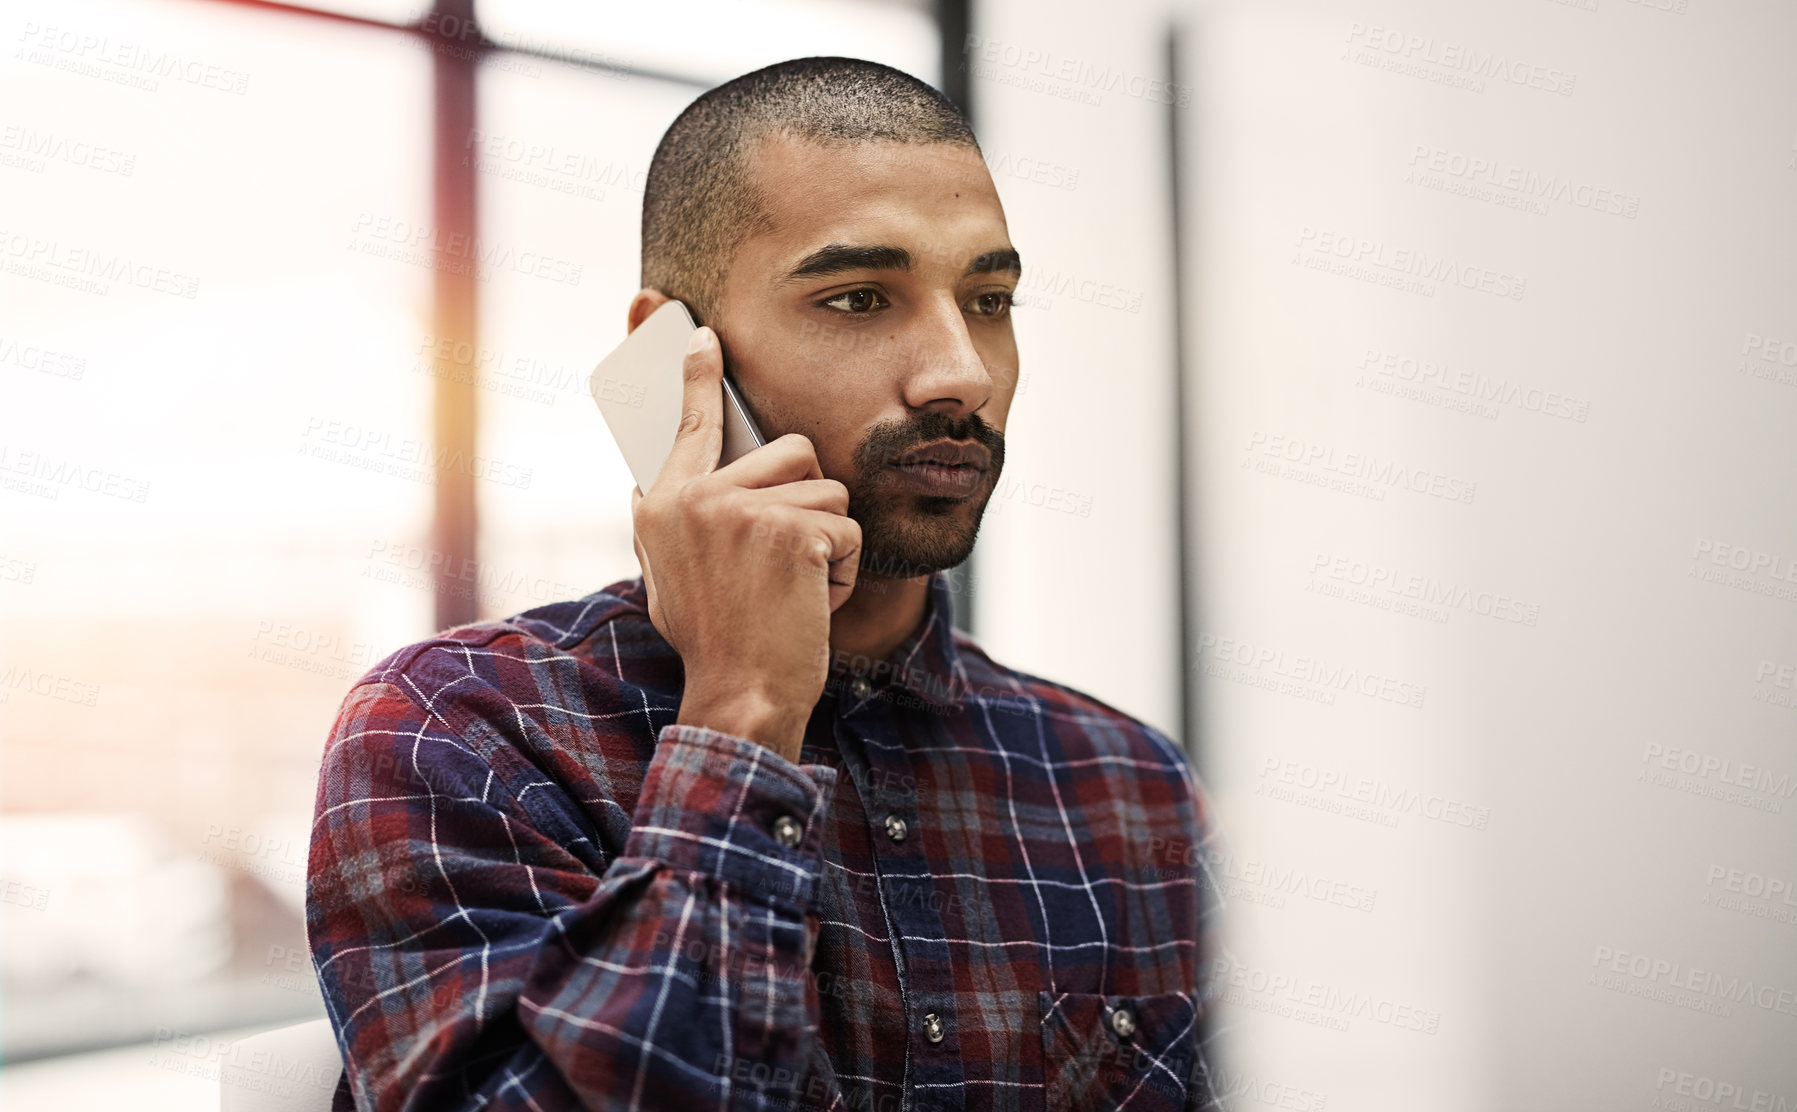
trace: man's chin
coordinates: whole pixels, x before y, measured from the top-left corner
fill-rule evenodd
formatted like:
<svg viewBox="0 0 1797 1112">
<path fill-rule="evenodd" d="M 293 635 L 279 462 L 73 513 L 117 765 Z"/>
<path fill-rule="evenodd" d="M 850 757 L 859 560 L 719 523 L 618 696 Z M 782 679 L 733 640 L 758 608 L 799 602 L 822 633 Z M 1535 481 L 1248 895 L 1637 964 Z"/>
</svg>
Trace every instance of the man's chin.
<svg viewBox="0 0 1797 1112">
<path fill-rule="evenodd" d="M 938 521 L 929 526 L 907 530 L 900 536 L 870 536 L 867 526 L 863 524 L 863 548 L 859 574 L 864 579 L 871 577 L 888 580 L 912 579 L 957 566 L 965 561 L 973 549 L 978 524 L 977 519 L 970 527 Z"/>
</svg>

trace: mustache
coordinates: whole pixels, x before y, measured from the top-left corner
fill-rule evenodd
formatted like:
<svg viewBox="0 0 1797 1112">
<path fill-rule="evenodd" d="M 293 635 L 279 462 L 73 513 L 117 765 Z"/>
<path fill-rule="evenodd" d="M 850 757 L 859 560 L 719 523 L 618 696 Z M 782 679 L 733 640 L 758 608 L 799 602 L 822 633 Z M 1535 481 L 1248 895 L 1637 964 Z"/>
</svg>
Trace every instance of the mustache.
<svg viewBox="0 0 1797 1112">
<path fill-rule="evenodd" d="M 938 410 L 928 410 L 910 419 L 884 423 L 871 428 L 857 449 L 855 457 L 857 473 L 864 478 L 873 476 L 898 457 L 922 445 L 945 439 L 977 442 L 987 449 L 991 457 L 991 471 L 996 475 L 1003 465 L 1004 436 L 977 414 L 969 414 L 958 420 Z"/>
</svg>

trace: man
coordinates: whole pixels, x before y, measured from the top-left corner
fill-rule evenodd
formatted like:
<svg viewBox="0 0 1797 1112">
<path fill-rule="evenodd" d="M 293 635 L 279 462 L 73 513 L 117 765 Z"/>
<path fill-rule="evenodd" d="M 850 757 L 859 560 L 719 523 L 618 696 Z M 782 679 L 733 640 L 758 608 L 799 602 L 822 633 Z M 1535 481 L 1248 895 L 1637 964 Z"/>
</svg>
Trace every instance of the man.
<svg viewBox="0 0 1797 1112">
<path fill-rule="evenodd" d="M 866 61 L 814 58 L 773 65 L 704 94 L 672 124 L 653 159 L 644 196 L 643 285 L 627 312 L 633 329 L 669 297 L 685 301 L 703 323 L 684 362 L 684 419 L 668 464 L 632 510 L 641 577 L 502 621 L 458 627 L 390 656 L 346 697 L 323 760 L 309 869 L 308 936 L 347 1067 L 336 1103 L 363 1109 L 1184 1109 L 1210 1106 L 1209 1072 L 1199 1039 L 1213 892 L 1203 873 L 1211 830 L 1208 808 L 1177 747 L 1157 731 L 1073 689 L 999 666 L 953 627 L 945 570 L 966 559 L 998 475 L 1018 360 L 1009 312 L 1020 269 L 991 180 L 959 110 L 920 81 Z M 720 469 L 723 351 L 767 444 Z M 1069 595 L 1043 605 L 1102 605 L 1102 594 Z"/>
</svg>

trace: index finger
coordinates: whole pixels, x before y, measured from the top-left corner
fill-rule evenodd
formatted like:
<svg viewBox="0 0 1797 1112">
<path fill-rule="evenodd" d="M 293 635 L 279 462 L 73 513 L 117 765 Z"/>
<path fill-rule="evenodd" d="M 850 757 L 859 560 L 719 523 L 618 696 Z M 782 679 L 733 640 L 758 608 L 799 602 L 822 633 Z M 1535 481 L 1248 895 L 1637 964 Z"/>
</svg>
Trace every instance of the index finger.
<svg viewBox="0 0 1797 1112">
<path fill-rule="evenodd" d="M 678 480 L 697 478 L 716 469 L 723 448 L 722 356 L 714 331 L 706 326 L 700 326 L 692 333 L 682 365 L 683 383 L 682 416 L 670 454 L 657 478 L 671 474 Z"/>
</svg>

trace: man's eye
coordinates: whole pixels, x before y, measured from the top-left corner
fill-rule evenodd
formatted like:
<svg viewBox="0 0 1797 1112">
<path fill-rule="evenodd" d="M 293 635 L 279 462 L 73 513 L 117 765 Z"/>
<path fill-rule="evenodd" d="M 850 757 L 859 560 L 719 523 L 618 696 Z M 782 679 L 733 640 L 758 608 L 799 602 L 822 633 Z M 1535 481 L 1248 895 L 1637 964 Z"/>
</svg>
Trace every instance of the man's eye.
<svg viewBox="0 0 1797 1112">
<path fill-rule="evenodd" d="M 970 303 L 971 310 L 978 314 L 994 318 L 1002 317 L 1008 313 L 1013 304 L 1014 298 L 1013 294 L 1007 291 L 993 291 L 976 296 Z"/>
<path fill-rule="evenodd" d="M 878 291 L 870 288 L 863 288 L 850 291 L 825 300 L 822 304 L 853 314 L 864 314 L 878 308 L 886 307 L 888 303 L 881 296 Z"/>
</svg>

